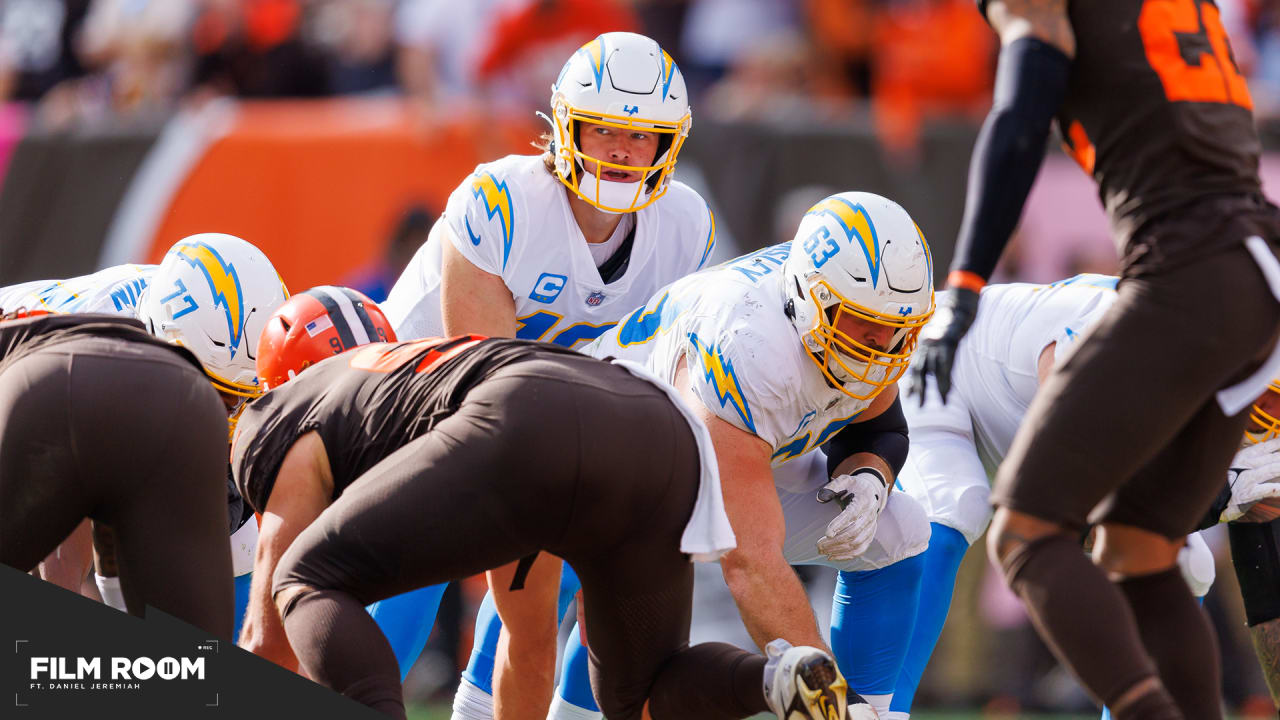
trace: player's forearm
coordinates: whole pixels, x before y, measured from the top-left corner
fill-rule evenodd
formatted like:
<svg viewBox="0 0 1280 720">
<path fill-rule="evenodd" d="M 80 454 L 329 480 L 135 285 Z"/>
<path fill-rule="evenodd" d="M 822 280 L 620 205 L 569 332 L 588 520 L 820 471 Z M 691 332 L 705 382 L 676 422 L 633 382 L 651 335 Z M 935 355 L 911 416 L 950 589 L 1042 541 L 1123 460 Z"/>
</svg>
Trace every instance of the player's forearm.
<svg viewBox="0 0 1280 720">
<path fill-rule="evenodd" d="M 777 638 L 783 638 L 792 644 L 826 648 L 803 586 L 795 573 L 779 553 L 776 557 L 756 558 L 741 555 L 741 550 L 735 550 L 722 560 L 722 568 L 727 585 L 734 598 L 745 626 L 755 643 L 762 649 L 769 642 Z"/>
<path fill-rule="evenodd" d="M 86 518 L 57 548 L 38 564 L 37 568 L 39 577 L 46 581 L 77 593 L 81 592 L 82 583 L 87 576 L 93 561 L 93 550 L 91 521 Z"/>
<path fill-rule="evenodd" d="M 555 670 L 555 633 L 551 634 L 550 642 L 545 642 L 514 639 L 504 626 L 500 636 L 498 648 L 498 660 L 495 664 L 493 682 L 495 720 L 543 720 L 546 716 L 552 698 Z"/>
<path fill-rule="evenodd" d="M 512 563 L 489 572 L 488 577 L 495 604 L 503 623 L 495 659 L 493 686 L 495 718 L 499 720 L 542 720 L 546 717 L 553 692 L 558 621 L 556 609 L 562 563 L 559 559 L 543 552 L 528 570 L 522 590 L 510 590 L 518 563 Z"/>
<path fill-rule="evenodd" d="M 297 534 L 299 527 L 281 522 L 280 516 L 265 515 L 255 553 L 255 560 L 246 615 L 238 643 L 240 647 L 293 671 L 298 671 L 298 660 L 293 652 L 272 595 L 272 578 L 280 559 Z"/>
<path fill-rule="evenodd" d="M 295 672 L 298 668 L 298 661 L 291 648 L 271 595 L 271 572 L 258 573 L 260 567 L 256 565 L 250 591 L 250 599 L 238 644 L 242 648 Z"/>
<path fill-rule="evenodd" d="M 1275 706 L 1280 710 L 1280 618 L 1250 627 L 1250 634 L 1261 669 Z"/>
</svg>

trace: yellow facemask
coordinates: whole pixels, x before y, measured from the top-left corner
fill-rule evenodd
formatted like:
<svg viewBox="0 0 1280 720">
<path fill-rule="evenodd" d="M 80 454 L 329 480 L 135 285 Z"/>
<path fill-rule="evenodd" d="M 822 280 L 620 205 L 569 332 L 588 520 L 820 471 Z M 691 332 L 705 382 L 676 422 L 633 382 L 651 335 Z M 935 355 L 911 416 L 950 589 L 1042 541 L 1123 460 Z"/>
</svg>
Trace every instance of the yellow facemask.
<svg viewBox="0 0 1280 720">
<path fill-rule="evenodd" d="M 803 342 L 807 353 L 830 383 L 850 397 L 860 400 L 869 400 L 897 381 L 904 373 L 917 343 L 919 332 L 933 314 L 932 292 L 928 311 L 919 315 L 891 316 L 876 312 L 852 302 L 840 294 L 826 280 L 819 280 L 808 288 L 811 300 L 820 308 L 829 307 L 828 311 L 819 313 L 817 326 L 808 333 L 813 342 Z M 854 339 L 837 328 L 845 315 L 895 330 L 887 350 L 879 350 Z M 858 384 L 867 389 L 860 394 L 847 386 Z M 838 304 L 831 305 L 832 298 L 838 299 Z M 843 379 L 837 378 L 837 373 L 845 375 Z"/>
<path fill-rule="evenodd" d="M 1256 403 L 1251 406 L 1250 419 L 1250 424 L 1246 430 L 1243 445 L 1250 445 L 1266 441 L 1276 437 L 1280 435 L 1280 420 L 1266 412 Z M 1280 395 L 1280 380 L 1272 381 L 1267 392 Z"/>
<path fill-rule="evenodd" d="M 634 212 L 649 206 L 667 192 L 670 177 L 691 125 L 691 117 L 688 113 L 676 123 L 581 111 L 558 97 L 553 101 L 556 135 L 556 174 L 559 180 L 578 197 L 601 210 L 616 213 Z M 578 148 L 576 130 L 581 121 L 623 130 L 658 134 L 667 150 L 658 152 L 653 165 L 639 166 L 612 163 L 586 154 Z M 643 178 L 627 197 L 613 199 L 601 196 L 605 182 L 595 180 L 605 171 L 610 169 L 641 173 Z"/>
</svg>

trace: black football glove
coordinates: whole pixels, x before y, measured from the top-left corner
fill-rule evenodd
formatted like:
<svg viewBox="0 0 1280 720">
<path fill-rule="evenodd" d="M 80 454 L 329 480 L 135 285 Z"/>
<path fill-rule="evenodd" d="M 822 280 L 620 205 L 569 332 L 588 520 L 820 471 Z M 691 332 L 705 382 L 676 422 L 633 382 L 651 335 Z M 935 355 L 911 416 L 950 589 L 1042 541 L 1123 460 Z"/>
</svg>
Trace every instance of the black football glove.
<svg viewBox="0 0 1280 720">
<path fill-rule="evenodd" d="M 958 345 L 974 321 L 978 308 L 980 293 L 964 288 L 949 288 L 940 295 L 934 316 L 921 333 L 919 346 L 916 351 L 919 356 L 911 369 L 912 382 L 908 392 L 909 397 L 918 397 L 919 404 L 923 405 L 927 386 L 927 376 L 932 374 L 937 382 L 938 390 L 944 403 L 951 388 L 951 373 Z"/>
</svg>

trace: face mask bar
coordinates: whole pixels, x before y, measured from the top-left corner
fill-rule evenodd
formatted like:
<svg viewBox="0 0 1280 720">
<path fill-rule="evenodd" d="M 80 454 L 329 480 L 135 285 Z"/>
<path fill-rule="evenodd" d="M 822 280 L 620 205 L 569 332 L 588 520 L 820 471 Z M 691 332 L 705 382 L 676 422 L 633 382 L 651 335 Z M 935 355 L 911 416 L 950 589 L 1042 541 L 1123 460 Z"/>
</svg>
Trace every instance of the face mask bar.
<svg viewBox="0 0 1280 720">
<path fill-rule="evenodd" d="M 691 117 L 687 114 L 678 122 L 664 122 L 598 113 L 586 113 L 557 101 L 554 110 L 556 117 L 556 149 L 558 158 L 566 161 L 569 170 L 561 175 L 561 181 L 580 198 L 596 207 L 609 212 L 620 213 L 637 211 L 649 206 L 666 193 L 668 184 L 666 180 L 673 170 L 680 150 L 691 126 Z M 662 160 L 654 165 L 638 166 L 613 163 L 585 154 L 578 148 L 573 131 L 575 122 L 585 122 L 625 130 L 631 130 L 670 136 L 670 145 L 666 152 L 654 160 Z M 597 181 L 594 196 L 582 189 L 587 166 L 596 168 L 596 178 L 607 169 L 643 173 L 642 181 L 635 183 L 636 189 L 629 203 L 624 206 L 613 206 L 601 197 L 600 189 L 605 181 Z M 647 200 L 643 195 L 651 187 Z"/>
<path fill-rule="evenodd" d="M 847 395 L 858 400 L 869 400 L 894 383 L 904 374 L 917 343 L 919 333 L 933 314 L 931 297 L 930 310 L 924 314 L 899 317 L 886 316 L 847 301 L 824 280 L 819 280 L 809 287 L 810 300 L 821 310 L 817 325 L 810 333 L 816 348 L 805 342 L 806 351 L 829 382 Z M 862 343 L 836 328 L 844 315 L 894 329 L 887 350 L 880 350 Z M 843 380 L 837 378 L 832 365 L 846 376 Z M 826 307 L 834 307 L 834 312 L 828 315 Z M 856 392 L 858 385 L 866 388 L 864 392 Z"/>
<path fill-rule="evenodd" d="M 1251 445 L 1267 441 L 1280 435 L 1280 420 L 1266 412 L 1256 403 L 1251 406 L 1250 418 L 1251 424 L 1244 434 L 1244 445 Z M 1273 381 L 1267 392 L 1280 395 L 1280 381 Z"/>
<path fill-rule="evenodd" d="M 228 410 L 228 443 L 233 441 L 236 428 L 239 419 L 247 405 L 250 398 L 245 396 L 236 396 L 240 399 L 233 407 Z"/>
</svg>

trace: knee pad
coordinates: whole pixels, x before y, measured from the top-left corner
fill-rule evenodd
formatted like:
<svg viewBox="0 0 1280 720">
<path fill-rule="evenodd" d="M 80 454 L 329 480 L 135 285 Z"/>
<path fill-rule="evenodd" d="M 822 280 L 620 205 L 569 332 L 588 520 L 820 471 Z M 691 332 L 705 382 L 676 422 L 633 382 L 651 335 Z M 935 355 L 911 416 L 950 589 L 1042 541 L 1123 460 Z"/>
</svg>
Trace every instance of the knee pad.
<svg viewBox="0 0 1280 720">
<path fill-rule="evenodd" d="M 1227 526 L 1235 571 L 1239 582 L 1246 613 L 1247 624 L 1251 627 L 1280 617 L 1280 535 L 1277 531 L 1279 520 L 1264 524 L 1246 523 L 1232 523 Z"/>
<path fill-rule="evenodd" d="M 1202 598 L 1208 593 L 1216 577 L 1216 569 L 1213 555 L 1207 544 L 1198 532 L 1187 536 L 1187 544 L 1178 552 L 1177 563 L 1182 576 L 1195 597 Z"/>
<path fill-rule="evenodd" d="M 1051 534 L 1033 540 L 1021 542 L 997 559 L 1006 583 L 1010 588 L 1014 588 L 1020 574 L 1025 567 L 1041 557 L 1052 557 L 1064 552 L 1084 553 L 1076 539 L 1065 534 Z M 1001 541 L 999 536 L 994 539 L 997 549 Z"/>
</svg>

